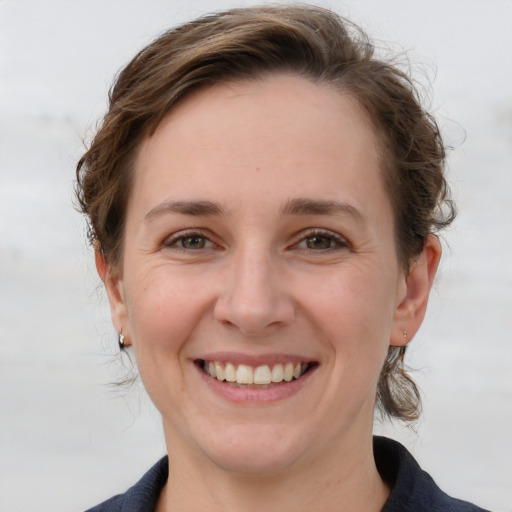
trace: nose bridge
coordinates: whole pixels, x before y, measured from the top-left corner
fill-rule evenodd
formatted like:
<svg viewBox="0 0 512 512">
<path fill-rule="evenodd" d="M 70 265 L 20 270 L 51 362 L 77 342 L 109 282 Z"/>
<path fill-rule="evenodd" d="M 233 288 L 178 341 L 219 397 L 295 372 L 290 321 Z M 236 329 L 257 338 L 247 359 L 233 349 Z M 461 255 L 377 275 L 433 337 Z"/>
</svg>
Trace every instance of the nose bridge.
<svg viewBox="0 0 512 512">
<path fill-rule="evenodd" d="M 286 289 L 276 256 L 267 248 L 263 244 L 246 244 L 234 252 L 227 272 L 225 284 L 223 291 L 216 304 L 215 313 L 218 320 L 236 326 L 246 334 L 255 334 L 262 333 L 270 328 L 288 323 L 294 317 L 294 308 Z"/>
</svg>

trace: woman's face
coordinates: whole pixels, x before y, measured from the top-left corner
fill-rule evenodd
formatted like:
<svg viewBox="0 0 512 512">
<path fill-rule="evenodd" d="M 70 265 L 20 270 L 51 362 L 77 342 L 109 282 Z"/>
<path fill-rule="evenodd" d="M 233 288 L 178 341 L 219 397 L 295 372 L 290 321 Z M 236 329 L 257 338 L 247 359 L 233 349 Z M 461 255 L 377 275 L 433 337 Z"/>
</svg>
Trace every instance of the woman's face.
<svg viewBox="0 0 512 512">
<path fill-rule="evenodd" d="M 395 253 L 392 208 L 383 186 L 376 137 L 354 99 L 299 77 L 286 75 L 207 88 L 184 100 L 142 145 L 135 164 L 135 179 L 128 207 L 121 278 L 108 284 L 114 323 L 134 346 L 138 367 L 147 391 L 162 414 L 169 454 L 234 471 L 267 472 L 305 465 L 322 458 L 343 455 L 348 448 L 366 442 L 371 434 L 377 380 L 390 343 L 401 343 L 403 302 L 407 294 L 407 281 Z"/>
</svg>

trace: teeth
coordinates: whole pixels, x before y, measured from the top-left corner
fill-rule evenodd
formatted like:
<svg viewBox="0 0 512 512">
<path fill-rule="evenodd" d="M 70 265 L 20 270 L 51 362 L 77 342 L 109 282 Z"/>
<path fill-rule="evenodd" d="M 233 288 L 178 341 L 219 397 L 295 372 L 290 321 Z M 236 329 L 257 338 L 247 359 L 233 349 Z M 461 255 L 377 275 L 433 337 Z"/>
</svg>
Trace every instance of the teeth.
<svg viewBox="0 0 512 512">
<path fill-rule="evenodd" d="M 212 377 L 216 377 L 217 373 L 216 372 L 216 363 L 214 362 L 209 362 L 208 365 L 208 372 Z"/>
<path fill-rule="evenodd" d="M 235 382 L 236 380 L 236 371 L 234 365 L 231 363 L 227 363 L 225 367 L 225 380 L 229 382 Z"/>
<path fill-rule="evenodd" d="M 305 363 L 296 363 L 276 364 L 271 367 L 267 365 L 261 365 L 255 368 L 248 365 L 242 364 L 236 366 L 232 363 L 226 363 L 224 367 L 219 361 L 203 361 L 203 371 L 219 381 L 225 381 L 242 385 L 269 385 L 273 383 L 289 382 L 300 377 L 310 366 Z"/>
<path fill-rule="evenodd" d="M 245 365 L 240 364 L 236 371 L 236 382 L 239 384 L 253 384 L 254 380 L 252 367 Z"/>
<path fill-rule="evenodd" d="M 281 364 L 276 364 L 272 369 L 271 377 L 271 381 L 275 383 L 279 383 L 283 380 L 284 374 L 283 365 Z"/>
<path fill-rule="evenodd" d="M 291 381 L 293 379 L 294 367 L 293 363 L 287 363 L 284 368 L 284 380 L 287 382 Z"/>
<path fill-rule="evenodd" d="M 215 376 L 210 373 L 210 374 L 212 377 L 216 377 L 219 381 L 221 381 L 225 380 L 225 372 L 223 368 L 219 362 L 215 361 L 214 363 L 215 369 Z"/>
<path fill-rule="evenodd" d="M 254 384 L 270 384 L 271 382 L 271 371 L 268 365 L 261 365 L 263 366 L 258 366 L 254 371 Z"/>
</svg>

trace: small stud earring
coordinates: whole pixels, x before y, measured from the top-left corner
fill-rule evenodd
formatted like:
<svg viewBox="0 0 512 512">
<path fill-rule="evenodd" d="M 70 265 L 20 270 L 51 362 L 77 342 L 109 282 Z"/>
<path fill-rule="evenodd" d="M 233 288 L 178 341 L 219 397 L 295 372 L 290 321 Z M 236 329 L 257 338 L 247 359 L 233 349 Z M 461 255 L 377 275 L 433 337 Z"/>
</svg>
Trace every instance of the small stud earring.
<svg viewBox="0 0 512 512">
<path fill-rule="evenodd" d="M 122 333 L 122 331 L 120 331 L 118 335 L 118 342 L 120 350 L 123 350 L 124 348 L 124 341 L 125 337 Z"/>
<path fill-rule="evenodd" d="M 403 336 L 404 340 L 407 340 L 407 335 L 408 337 L 407 330 L 404 330 L 403 332 Z"/>
</svg>

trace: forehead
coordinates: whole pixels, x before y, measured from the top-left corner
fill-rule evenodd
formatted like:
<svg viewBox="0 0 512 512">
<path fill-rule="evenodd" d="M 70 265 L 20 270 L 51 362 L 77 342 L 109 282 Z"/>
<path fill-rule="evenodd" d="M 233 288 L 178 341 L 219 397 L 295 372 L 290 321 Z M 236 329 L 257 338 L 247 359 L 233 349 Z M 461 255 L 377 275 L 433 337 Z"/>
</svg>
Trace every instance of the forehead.
<svg viewBox="0 0 512 512">
<path fill-rule="evenodd" d="M 271 200 L 284 202 L 297 197 L 318 197 L 344 201 L 347 194 L 356 202 L 371 189 L 382 188 L 378 143 L 371 124 L 355 99 L 330 87 L 293 75 L 278 75 L 252 81 L 236 82 L 204 88 L 187 97 L 171 111 L 152 136 L 144 139 L 136 159 L 134 196 L 147 203 L 177 196 L 187 199 L 205 199 L 197 195 L 216 194 L 216 201 L 239 199 L 239 202 L 265 203 Z"/>
</svg>

